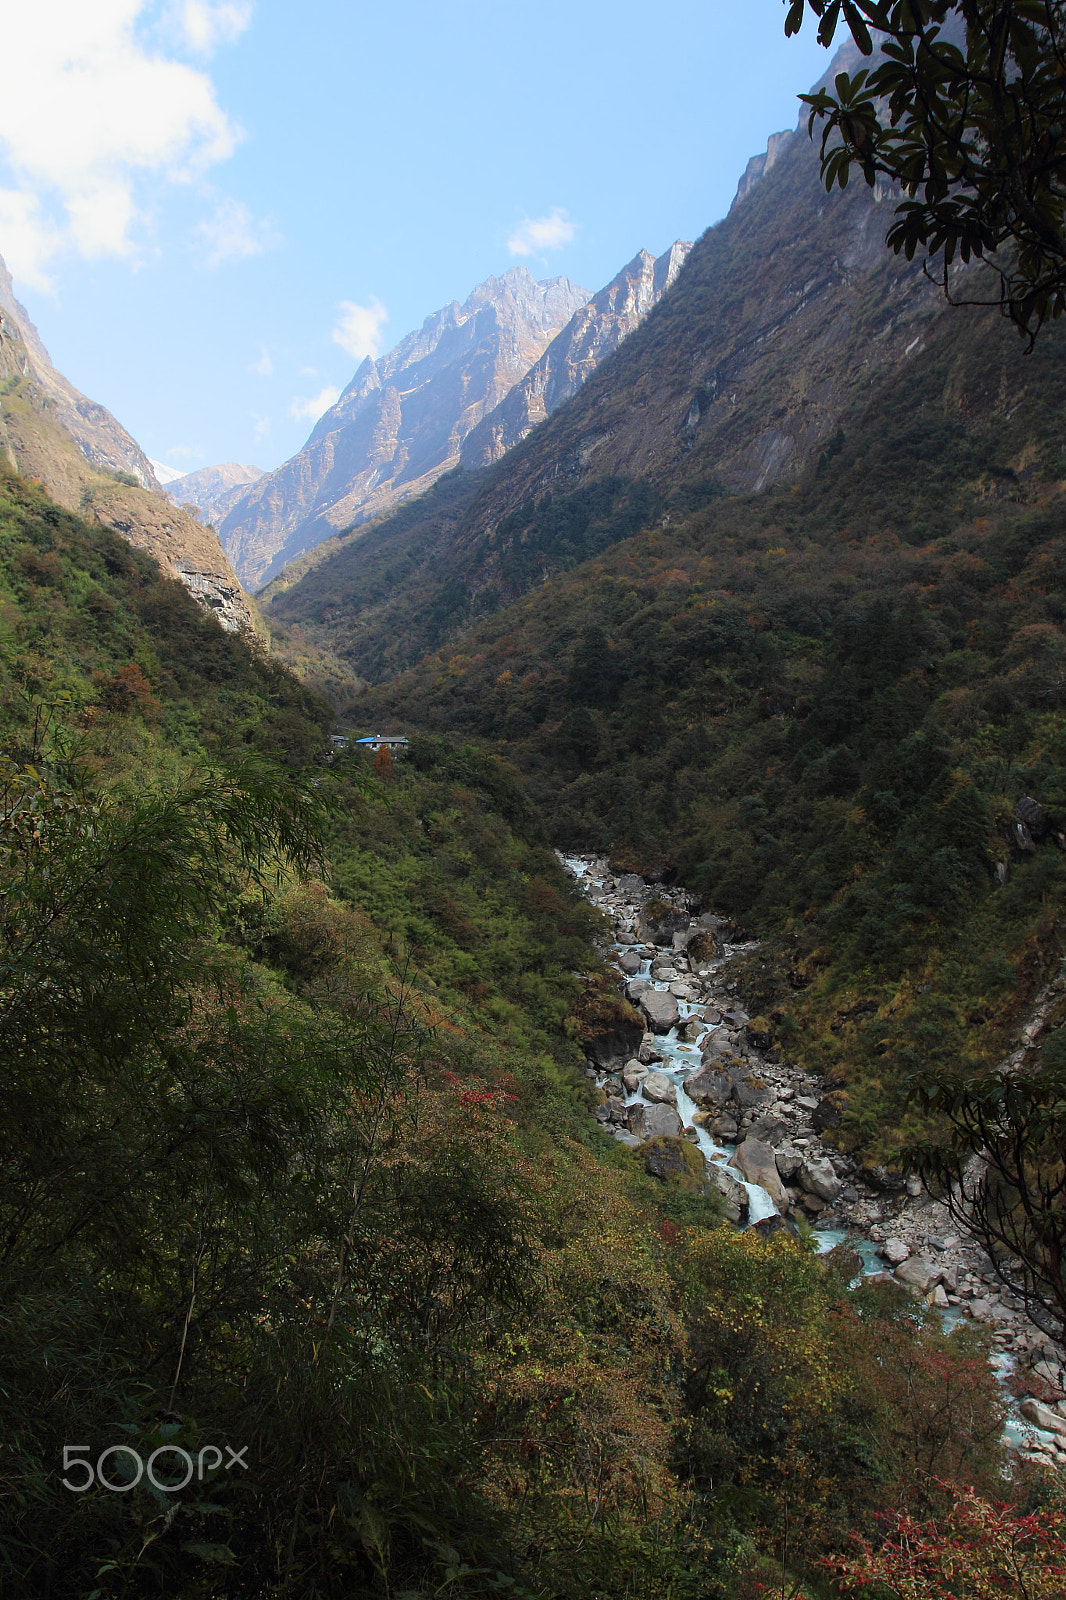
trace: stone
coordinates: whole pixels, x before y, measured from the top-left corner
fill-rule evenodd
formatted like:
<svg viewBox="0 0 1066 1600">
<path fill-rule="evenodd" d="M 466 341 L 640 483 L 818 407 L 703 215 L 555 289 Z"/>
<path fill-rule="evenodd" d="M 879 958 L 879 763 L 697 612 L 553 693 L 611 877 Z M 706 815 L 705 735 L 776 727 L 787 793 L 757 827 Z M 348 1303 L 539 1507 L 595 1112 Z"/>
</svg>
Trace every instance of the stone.
<svg viewBox="0 0 1066 1600">
<path fill-rule="evenodd" d="M 804 1193 L 802 1201 L 802 1205 L 805 1210 L 812 1215 L 818 1215 L 826 1209 L 826 1203 L 812 1193 Z"/>
<path fill-rule="evenodd" d="M 744 1139 L 729 1162 L 729 1166 L 740 1172 L 748 1181 L 765 1189 L 778 1210 L 783 1213 L 789 1209 L 789 1198 L 778 1173 L 773 1151 L 767 1146 L 749 1137 Z"/>
<path fill-rule="evenodd" d="M 840 1124 L 847 1101 L 847 1096 L 835 1095 L 837 1096 L 821 1098 L 815 1107 L 811 1117 L 812 1124 L 816 1132 L 822 1133 Z"/>
<path fill-rule="evenodd" d="M 803 1164 L 798 1174 L 800 1186 L 808 1193 L 813 1194 L 826 1203 L 832 1203 L 839 1196 L 842 1186 L 828 1160 L 817 1160 L 807 1159 Z"/>
<path fill-rule="evenodd" d="M 752 1136 L 773 1147 L 780 1145 L 788 1136 L 788 1129 L 785 1123 L 779 1118 L 772 1115 L 764 1115 L 752 1122 L 750 1130 Z"/>
<path fill-rule="evenodd" d="M 665 1073 L 658 1071 L 648 1071 L 641 1084 L 640 1091 L 645 1100 L 658 1104 L 676 1105 L 676 1092 L 675 1085 Z"/>
<path fill-rule="evenodd" d="M 642 907 L 637 920 L 636 931 L 643 941 L 661 946 L 672 947 L 673 933 L 687 929 L 689 921 L 688 911 L 660 899 L 653 895 L 646 900 Z"/>
<path fill-rule="evenodd" d="M 705 1166 L 702 1155 L 681 1137 L 659 1135 L 651 1139 L 641 1147 L 645 1170 L 650 1175 L 662 1181 L 672 1178 L 680 1179 L 684 1187 L 691 1188 L 702 1185 Z"/>
<path fill-rule="evenodd" d="M 915 1174 L 911 1174 L 906 1177 L 905 1184 L 907 1194 L 913 1198 L 919 1198 L 922 1192 L 922 1186 L 920 1178 Z"/>
<path fill-rule="evenodd" d="M 795 1229 L 783 1215 L 778 1213 L 762 1219 L 753 1225 L 752 1230 L 763 1238 L 770 1238 L 780 1233 L 795 1233 Z"/>
<path fill-rule="evenodd" d="M 680 1028 L 678 1038 L 684 1042 L 689 1043 L 696 1043 L 701 1037 L 705 1030 L 704 1024 L 696 1018 L 692 1018 Z"/>
<path fill-rule="evenodd" d="M 943 1270 L 927 1258 L 920 1256 L 910 1256 L 896 1268 L 895 1276 L 898 1281 L 915 1290 L 924 1294 L 936 1283 L 940 1281 Z"/>
<path fill-rule="evenodd" d="M 615 1139 L 627 1147 L 633 1149 L 639 1148 L 640 1140 L 630 1132 L 622 1129 L 614 1129 L 614 1135 Z"/>
<path fill-rule="evenodd" d="M 1062 1378 L 1060 1369 L 1044 1358 L 1033 1365 L 1032 1370 L 1034 1374 L 1054 1389 L 1060 1389 L 1062 1385 Z"/>
<path fill-rule="evenodd" d="M 635 1093 L 643 1079 L 648 1075 L 649 1068 L 641 1064 L 639 1060 L 633 1058 L 625 1064 L 622 1075 L 622 1079 L 625 1089 L 630 1093 Z"/>
<path fill-rule="evenodd" d="M 775 1162 L 779 1174 L 783 1181 L 793 1180 L 804 1163 L 804 1155 L 793 1147 L 787 1146 L 775 1151 Z"/>
<path fill-rule="evenodd" d="M 724 1215 L 734 1224 L 742 1222 L 748 1216 L 749 1202 L 748 1193 L 741 1183 L 729 1173 L 726 1169 L 714 1162 L 707 1162 L 706 1167 L 708 1184 L 722 1198 Z"/>
<path fill-rule="evenodd" d="M 642 1140 L 658 1137 L 668 1137 L 679 1138 L 682 1131 L 682 1122 L 677 1112 L 673 1107 L 663 1104 L 653 1104 L 637 1103 L 628 1108 L 628 1130 Z"/>
<path fill-rule="evenodd" d="M 732 1100 L 733 1084 L 728 1075 L 711 1067 L 703 1066 L 700 1070 L 686 1079 L 684 1085 L 685 1091 L 694 1102 L 702 1108 L 716 1107 L 722 1110 Z"/>
<path fill-rule="evenodd" d="M 625 950 L 617 958 L 618 966 L 622 972 L 632 976 L 636 975 L 642 962 L 639 955 L 634 950 Z"/>
<path fill-rule="evenodd" d="M 949 1304 L 948 1296 L 943 1286 L 939 1284 L 934 1289 L 931 1299 L 931 1304 L 938 1309 L 946 1309 Z"/>
<path fill-rule="evenodd" d="M 638 1057 L 640 1063 L 650 1065 L 660 1062 L 664 1059 L 661 1052 L 655 1046 L 653 1041 L 650 1037 L 642 1040 Z"/>
<path fill-rule="evenodd" d="M 810 1096 L 797 1096 L 795 1102 L 800 1109 L 808 1113 L 813 1113 L 817 1108 L 819 1103 L 818 1100 Z"/>
<path fill-rule="evenodd" d="M 1026 1398 L 1019 1406 L 1019 1412 L 1023 1418 L 1042 1430 L 1066 1436 L 1066 1420 L 1040 1402 L 1032 1398 Z"/>
<path fill-rule="evenodd" d="M 633 1002 L 638 1002 L 643 995 L 652 989 L 652 985 L 649 979 L 641 977 L 629 979 L 625 987 L 626 996 Z"/>
<path fill-rule="evenodd" d="M 619 876 L 616 881 L 616 892 L 625 899 L 631 901 L 642 901 L 647 892 L 647 887 L 643 879 L 636 874 L 628 873 Z"/>
<path fill-rule="evenodd" d="M 895 1237 L 889 1237 L 881 1248 L 879 1252 L 893 1267 L 897 1267 L 909 1258 L 911 1252 L 906 1243 Z"/>
<path fill-rule="evenodd" d="M 671 995 L 649 990 L 639 996 L 639 1004 L 653 1032 L 660 1034 L 667 1033 L 676 1026 L 680 1018 L 677 1000 Z"/>
</svg>

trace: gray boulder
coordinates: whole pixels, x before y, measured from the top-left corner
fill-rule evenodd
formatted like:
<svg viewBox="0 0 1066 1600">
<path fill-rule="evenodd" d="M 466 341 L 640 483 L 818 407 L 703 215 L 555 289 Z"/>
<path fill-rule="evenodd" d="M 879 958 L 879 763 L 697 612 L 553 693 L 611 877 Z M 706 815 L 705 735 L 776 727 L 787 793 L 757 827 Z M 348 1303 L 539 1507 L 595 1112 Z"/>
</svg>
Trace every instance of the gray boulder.
<svg viewBox="0 0 1066 1600">
<path fill-rule="evenodd" d="M 649 990 L 639 996 L 639 1005 L 645 1016 L 652 1031 L 658 1033 L 666 1033 L 676 1026 L 680 1018 L 678 1003 L 675 997 L 669 994 Z"/>
<path fill-rule="evenodd" d="M 765 1189 L 779 1212 L 788 1212 L 790 1201 L 777 1170 L 773 1151 L 767 1146 L 750 1137 L 743 1140 L 728 1165 L 740 1172 L 747 1181 Z"/>
<path fill-rule="evenodd" d="M 631 901 L 638 901 L 643 899 L 647 892 L 647 886 L 642 878 L 636 874 L 628 873 L 618 876 L 616 883 L 616 892 L 625 899 Z"/>
<path fill-rule="evenodd" d="M 893 1267 L 897 1267 L 907 1260 L 911 1253 L 909 1247 L 901 1240 L 897 1238 L 888 1238 L 879 1252 Z"/>
<path fill-rule="evenodd" d="M 923 1256 L 910 1256 L 897 1267 L 895 1274 L 897 1280 L 920 1293 L 926 1293 L 934 1284 L 940 1282 L 944 1270 Z"/>
<path fill-rule="evenodd" d="M 803 1164 L 798 1173 L 799 1184 L 807 1193 L 812 1194 L 826 1203 L 832 1203 L 840 1194 L 842 1185 L 828 1160 L 807 1160 Z"/>
<path fill-rule="evenodd" d="M 805 1158 L 802 1152 L 790 1146 L 775 1150 L 775 1162 L 779 1174 L 783 1181 L 787 1182 L 794 1179 L 804 1163 Z"/>
<path fill-rule="evenodd" d="M 679 1138 L 682 1132 L 682 1122 L 676 1110 L 669 1105 L 640 1103 L 628 1107 L 628 1130 L 642 1140 L 661 1136 Z"/>
<path fill-rule="evenodd" d="M 724 1168 L 714 1162 L 707 1162 L 708 1183 L 722 1199 L 724 1215 L 736 1225 L 746 1219 L 749 1206 L 749 1196 L 742 1184 Z"/>
<path fill-rule="evenodd" d="M 622 972 L 632 977 L 637 973 L 641 964 L 641 958 L 635 951 L 625 950 L 617 957 L 617 964 Z"/>
<path fill-rule="evenodd" d="M 715 1108 L 722 1110 L 731 1102 L 733 1088 L 732 1081 L 726 1074 L 708 1066 L 705 1066 L 685 1080 L 684 1087 L 687 1094 L 699 1107 L 707 1109 Z"/>
<path fill-rule="evenodd" d="M 1021 1401 L 1019 1411 L 1023 1418 L 1042 1430 L 1058 1434 L 1066 1434 L 1066 1419 L 1034 1399 L 1030 1398 Z"/>
<path fill-rule="evenodd" d="M 639 915 L 636 928 L 639 937 L 646 942 L 662 946 L 672 947 L 674 933 L 689 928 L 689 915 L 686 910 L 653 897 L 645 902 Z"/>
<path fill-rule="evenodd" d="M 639 1002 L 642 996 L 651 990 L 652 986 L 651 982 L 648 978 L 636 977 L 629 980 L 626 985 L 626 994 L 628 999 L 634 1003 Z"/>
<path fill-rule="evenodd" d="M 625 1064 L 622 1074 L 622 1081 L 628 1093 L 635 1093 L 639 1085 L 648 1074 L 649 1069 L 640 1063 L 638 1059 L 634 1058 Z"/>
<path fill-rule="evenodd" d="M 674 1083 L 663 1071 L 648 1071 L 640 1086 L 640 1092 L 646 1100 L 659 1104 L 676 1105 L 676 1091 Z"/>
</svg>

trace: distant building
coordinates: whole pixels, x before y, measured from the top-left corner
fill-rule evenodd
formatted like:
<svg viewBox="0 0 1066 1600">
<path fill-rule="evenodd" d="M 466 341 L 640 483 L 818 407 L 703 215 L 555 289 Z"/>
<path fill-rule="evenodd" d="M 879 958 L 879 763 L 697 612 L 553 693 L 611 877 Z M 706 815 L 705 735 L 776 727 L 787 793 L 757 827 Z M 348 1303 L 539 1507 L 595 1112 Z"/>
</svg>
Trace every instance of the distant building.
<svg viewBox="0 0 1066 1600">
<path fill-rule="evenodd" d="M 384 748 L 389 750 L 392 755 L 401 755 L 405 753 L 409 742 L 407 736 L 397 735 L 378 734 L 361 738 L 355 741 L 355 746 L 371 752 L 375 754 Z"/>
<path fill-rule="evenodd" d="M 344 750 L 348 748 L 349 742 L 349 736 L 334 734 L 330 736 L 330 744 L 334 750 Z"/>
</svg>

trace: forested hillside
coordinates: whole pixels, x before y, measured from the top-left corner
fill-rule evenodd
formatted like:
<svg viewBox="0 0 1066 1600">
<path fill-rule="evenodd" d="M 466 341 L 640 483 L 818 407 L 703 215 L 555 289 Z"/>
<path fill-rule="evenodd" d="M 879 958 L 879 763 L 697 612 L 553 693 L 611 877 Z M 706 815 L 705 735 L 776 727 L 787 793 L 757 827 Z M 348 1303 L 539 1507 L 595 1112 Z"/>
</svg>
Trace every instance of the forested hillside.
<svg viewBox="0 0 1066 1600">
<path fill-rule="evenodd" d="M 636 486 L 620 486 L 616 521 L 603 483 L 602 553 L 550 582 L 351 707 L 350 717 L 479 737 L 519 763 L 559 842 L 611 851 L 623 865 L 667 867 L 754 935 L 778 934 L 759 984 L 801 1057 L 847 1084 L 845 1140 L 891 1150 L 909 1131 L 901 1097 L 905 1075 L 919 1066 L 995 1062 L 1030 997 L 1062 956 L 1059 909 L 1066 865 L 1057 835 L 1066 825 L 1066 750 L 1063 741 L 1063 343 L 1057 331 L 1029 358 L 1003 325 L 974 313 L 954 313 L 930 330 L 919 360 L 877 385 L 867 405 L 854 408 L 795 485 L 748 496 L 643 489 L 653 507 L 640 534 L 631 533 Z M 502 563 L 529 561 L 564 528 L 581 528 L 593 489 L 547 496 L 498 530 Z M 1014 806 L 1024 794 L 1046 809 L 1042 837 L 1019 847 Z"/>
<path fill-rule="evenodd" d="M 1001 1481 L 1000 1406 L 979 1330 L 952 1333 L 893 1288 L 848 1289 L 857 1261 L 847 1251 L 819 1260 L 788 1235 L 736 1234 L 691 1176 L 657 1183 L 594 1123 L 582 1049 L 626 1015 L 593 945 L 601 924 L 558 868 L 543 821 L 509 766 L 477 744 L 422 737 L 401 764 L 324 756 L 330 710 L 241 636 L 227 635 L 147 558 L 106 529 L 85 525 L 18 480 L 0 482 L 3 711 L 0 1044 L 8 1077 L 0 1169 L 3 1244 L 0 1583 L 11 1594 L 127 1596 L 741 1596 L 781 1575 L 820 1587 L 817 1565 L 891 1505 L 937 1515 L 968 1485 L 991 1493 Z M 878 1357 L 888 1341 L 902 1378 L 887 1385 Z M 1029 1506 L 1049 1505 L 1049 1489 L 1033 1480 Z"/>
</svg>

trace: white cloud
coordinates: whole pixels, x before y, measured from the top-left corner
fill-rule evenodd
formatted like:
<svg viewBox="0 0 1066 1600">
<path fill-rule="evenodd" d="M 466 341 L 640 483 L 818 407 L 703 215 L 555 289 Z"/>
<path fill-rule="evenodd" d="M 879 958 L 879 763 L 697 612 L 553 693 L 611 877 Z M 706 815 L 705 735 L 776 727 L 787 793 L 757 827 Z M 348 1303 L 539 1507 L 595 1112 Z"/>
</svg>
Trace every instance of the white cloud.
<svg viewBox="0 0 1066 1600">
<path fill-rule="evenodd" d="M 280 242 L 278 233 L 269 222 L 255 218 L 245 204 L 225 196 L 217 204 L 214 215 L 197 225 L 195 233 L 206 249 L 206 266 L 213 268 L 227 262 L 251 257 Z"/>
<path fill-rule="evenodd" d="M 368 305 L 360 305 L 351 301 L 341 301 L 338 308 L 340 315 L 332 334 L 332 340 L 354 358 L 360 360 L 368 356 L 375 359 L 381 352 L 380 333 L 382 326 L 388 319 L 388 311 L 374 296 Z"/>
<path fill-rule="evenodd" d="M 566 211 L 561 208 L 554 208 L 550 215 L 535 219 L 525 218 L 508 238 L 507 247 L 512 255 L 527 256 L 558 249 L 572 240 L 575 233 L 575 225 L 568 220 Z"/>
<path fill-rule="evenodd" d="M 289 416 L 297 420 L 306 420 L 313 423 L 336 402 L 341 392 L 339 387 L 326 384 L 317 396 L 307 398 L 295 397 L 288 409 Z"/>
<path fill-rule="evenodd" d="M 249 371 L 264 378 L 272 376 L 274 371 L 272 359 L 266 346 L 262 344 L 260 357 L 249 365 Z"/>
<path fill-rule="evenodd" d="M 138 185 L 151 179 L 154 195 L 161 181 L 188 182 L 231 154 L 243 135 L 219 105 L 209 76 L 189 64 L 145 47 L 136 30 L 149 16 L 148 0 L 49 0 L 48 4 L 4 5 L 4 48 L 6 60 L 20 64 L 6 75 L 0 106 L 0 146 L 16 184 L 0 214 L 11 230 L 0 238 L 0 246 L 17 278 L 40 285 L 49 260 L 65 248 L 89 259 L 134 253 L 133 230 L 140 217 Z M 192 19 L 202 39 L 233 37 L 237 21 L 220 17 L 236 7 L 203 7 L 217 20 Z"/>
<path fill-rule="evenodd" d="M 250 24 L 252 12 L 251 0 L 223 0 L 213 4 L 208 0 L 185 0 L 180 8 L 179 23 L 185 39 L 191 48 L 201 54 L 210 55 L 219 45 L 233 42 Z"/>
</svg>

